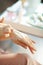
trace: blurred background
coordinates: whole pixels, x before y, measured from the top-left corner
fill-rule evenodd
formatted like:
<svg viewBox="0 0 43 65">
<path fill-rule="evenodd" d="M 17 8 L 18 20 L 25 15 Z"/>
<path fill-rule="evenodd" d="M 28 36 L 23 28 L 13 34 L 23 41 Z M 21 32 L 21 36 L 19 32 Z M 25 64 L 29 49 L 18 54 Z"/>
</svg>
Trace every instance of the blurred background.
<svg viewBox="0 0 43 65">
<path fill-rule="evenodd" d="M 17 2 L 19 0 L 0 0 L 0 14 L 8 7 Z"/>
<path fill-rule="evenodd" d="M 0 14 L 8 7 L 17 2 L 19 0 L 0 0 Z M 40 1 L 43 3 L 43 0 Z"/>
</svg>

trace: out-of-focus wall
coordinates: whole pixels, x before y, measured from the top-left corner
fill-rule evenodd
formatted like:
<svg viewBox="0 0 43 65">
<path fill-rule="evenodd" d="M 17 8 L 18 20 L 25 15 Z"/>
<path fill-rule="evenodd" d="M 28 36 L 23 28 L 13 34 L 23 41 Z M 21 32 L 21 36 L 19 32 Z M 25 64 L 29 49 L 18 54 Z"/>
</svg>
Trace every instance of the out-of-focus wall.
<svg viewBox="0 0 43 65">
<path fill-rule="evenodd" d="M 40 1 L 43 3 L 43 0 Z"/>
<path fill-rule="evenodd" d="M 9 6 L 10 6 L 14 3 L 18 1 L 19 0 L 0 0 L 0 14 Z"/>
</svg>

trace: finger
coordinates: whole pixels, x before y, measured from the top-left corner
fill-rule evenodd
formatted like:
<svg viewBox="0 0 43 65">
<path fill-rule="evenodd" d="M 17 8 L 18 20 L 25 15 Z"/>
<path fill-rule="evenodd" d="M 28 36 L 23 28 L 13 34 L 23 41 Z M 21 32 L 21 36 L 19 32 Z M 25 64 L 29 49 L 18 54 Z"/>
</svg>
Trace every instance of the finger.
<svg viewBox="0 0 43 65">
<path fill-rule="evenodd" d="M 26 39 L 28 44 L 27 47 L 29 48 L 33 48 L 31 49 L 35 50 L 35 46 L 34 46 L 32 41 L 31 43 L 31 41 Z"/>
<path fill-rule="evenodd" d="M 30 50 L 33 55 L 34 53 L 36 50 L 36 49 L 29 46 L 29 50 Z"/>
<path fill-rule="evenodd" d="M 30 41 L 29 37 L 25 34 L 18 31 L 14 29 L 14 31 L 15 35 L 17 33 L 17 37 L 19 34 L 19 39 L 21 35 L 22 40 L 25 41 L 27 40 L 23 38 L 28 38 L 28 41 Z M 14 23 L 10 22 L 8 23 L 14 28 Z M 36 43 L 35 42 L 31 40 L 32 43 Z M 27 43 L 26 42 L 26 44 L 27 44 Z M 15 32 L 16 32 L 16 33 L 15 33 Z"/>
<path fill-rule="evenodd" d="M 15 43 L 25 48 L 27 48 L 27 46 L 24 41 L 20 38 L 19 39 L 18 35 L 14 34 L 12 30 L 12 33 L 10 35 L 11 40 Z"/>
<path fill-rule="evenodd" d="M 23 35 L 19 35 L 22 36 L 21 38 L 17 34 L 12 32 L 12 38 L 15 43 L 22 46 L 22 47 L 27 48 L 28 47 L 29 48 L 29 47 L 32 47 L 34 49 L 34 46 L 33 43 L 24 36 Z M 17 39 L 17 40 L 16 39 Z M 16 42 L 15 42 L 16 41 Z M 32 51 L 33 51 L 33 50 Z"/>
<path fill-rule="evenodd" d="M 0 41 L 2 41 L 10 38 L 10 35 L 12 31 L 11 30 L 9 25 L 0 23 L 1 27 L 0 25 L 0 34 L 1 32 L 0 37 Z"/>
<path fill-rule="evenodd" d="M 23 42 L 22 38 L 20 41 L 19 38 L 16 42 L 16 40 L 12 40 L 15 41 L 13 42 L 25 48 L 27 48 L 28 47 L 33 54 L 33 50 L 34 52 L 35 50 L 33 47 L 32 49 L 30 45 L 30 48 L 29 46 L 24 43 L 26 42 Z"/>
<path fill-rule="evenodd" d="M 3 41 L 9 39 L 9 36 L 6 37 L 5 34 L 4 36 L 0 36 L 0 41 Z"/>
<path fill-rule="evenodd" d="M 33 45 L 33 41 L 31 41 L 31 38 L 30 40 L 28 36 L 24 34 L 22 40 L 23 38 L 23 40 L 27 46 L 35 47 Z"/>
<path fill-rule="evenodd" d="M 12 39 L 12 41 L 16 44 L 17 44 L 26 49 L 27 47 L 22 41 L 18 40 L 16 40 Z"/>
<path fill-rule="evenodd" d="M 35 41 L 31 40 L 25 33 L 24 35 L 24 39 L 26 39 L 26 40 L 31 42 L 29 43 L 35 43 Z"/>
<path fill-rule="evenodd" d="M 32 41 L 26 36 L 26 38 L 24 35 L 24 39 L 26 43 L 28 48 L 29 48 L 32 53 L 34 53 L 35 50 L 36 52 L 36 50 L 34 46 Z"/>
<path fill-rule="evenodd" d="M 22 41 L 18 40 L 20 43 L 20 45 L 27 49 L 27 45 L 21 40 Z"/>
<path fill-rule="evenodd" d="M 31 41 L 26 39 L 26 43 L 28 48 L 30 48 L 30 47 L 34 49 L 35 49 L 34 44 L 33 46 L 33 42 L 31 42 Z"/>
<path fill-rule="evenodd" d="M 3 17 L 0 21 L 0 23 L 3 23 L 4 22 L 4 18 Z"/>
<path fill-rule="evenodd" d="M 35 41 L 31 40 L 34 44 L 35 44 Z"/>
</svg>

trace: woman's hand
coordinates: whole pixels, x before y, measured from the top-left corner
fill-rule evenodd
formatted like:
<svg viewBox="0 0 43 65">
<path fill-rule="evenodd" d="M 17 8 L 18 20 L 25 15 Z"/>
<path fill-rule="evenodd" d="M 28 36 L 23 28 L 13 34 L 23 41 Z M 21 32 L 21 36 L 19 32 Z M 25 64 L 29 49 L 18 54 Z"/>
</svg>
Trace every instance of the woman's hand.
<svg viewBox="0 0 43 65">
<path fill-rule="evenodd" d="M 12 53 L 6 53 L 4 50 L 2 54 L 2 50 L 0 50 L 1 51 L 0 54 L 0 65 L 42 65 L 40 64 L 28 55 L 26 54 L 16 53 L 18 54 Z"/>
<path fill-rule="evenodd" d="M 35 50 L 36 51 L 34 44 L 35 42 L 32 40 L 27 35 L 16 30 L 16 29 L 15 30 L 13 26 L 14 26 L 14 23 L 11 22 L 9 24 L 5 22 L 4 22 L 4 19 L 0 20 L 0 41 L 2 41 L 10 38 L 15 43 L 27 49 L 27 46 L 33 54 Z M 13 26 L 12 25 L 13 25 Z"/>
<path fill-rule="evenodd" d="M 2 41 L 10 38 L 11 29 L 9 25 L 8 24 L 0 23 L 0 41 Z"/>
</svg>

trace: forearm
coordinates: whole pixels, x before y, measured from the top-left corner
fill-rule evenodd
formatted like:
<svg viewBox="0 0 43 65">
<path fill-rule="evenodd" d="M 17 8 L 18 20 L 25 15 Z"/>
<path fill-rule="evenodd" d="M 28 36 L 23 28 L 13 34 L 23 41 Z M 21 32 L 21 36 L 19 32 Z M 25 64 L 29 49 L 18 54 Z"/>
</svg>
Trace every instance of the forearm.
<svg viewBox="0 0 43 65">
<path fill-rule="evenodd" d="M 26 59 L 24 55 L 22 54 L 18 54 L 10 53 L 12 54 L 8 54 L 0 55 L 0 64 L 3 65 L 20 65 L 18 64 L 22 65 L 26 65 Z"/>
<path fill-rule="evenodd" d="M 5 52 L 5 51 L 0 49 L 0 65 L 42 65 L 40 64 L 32 58 L 30 58 L 32 57 L 27 54 L 15 53 L 11 53 Z"/>
</svg>

